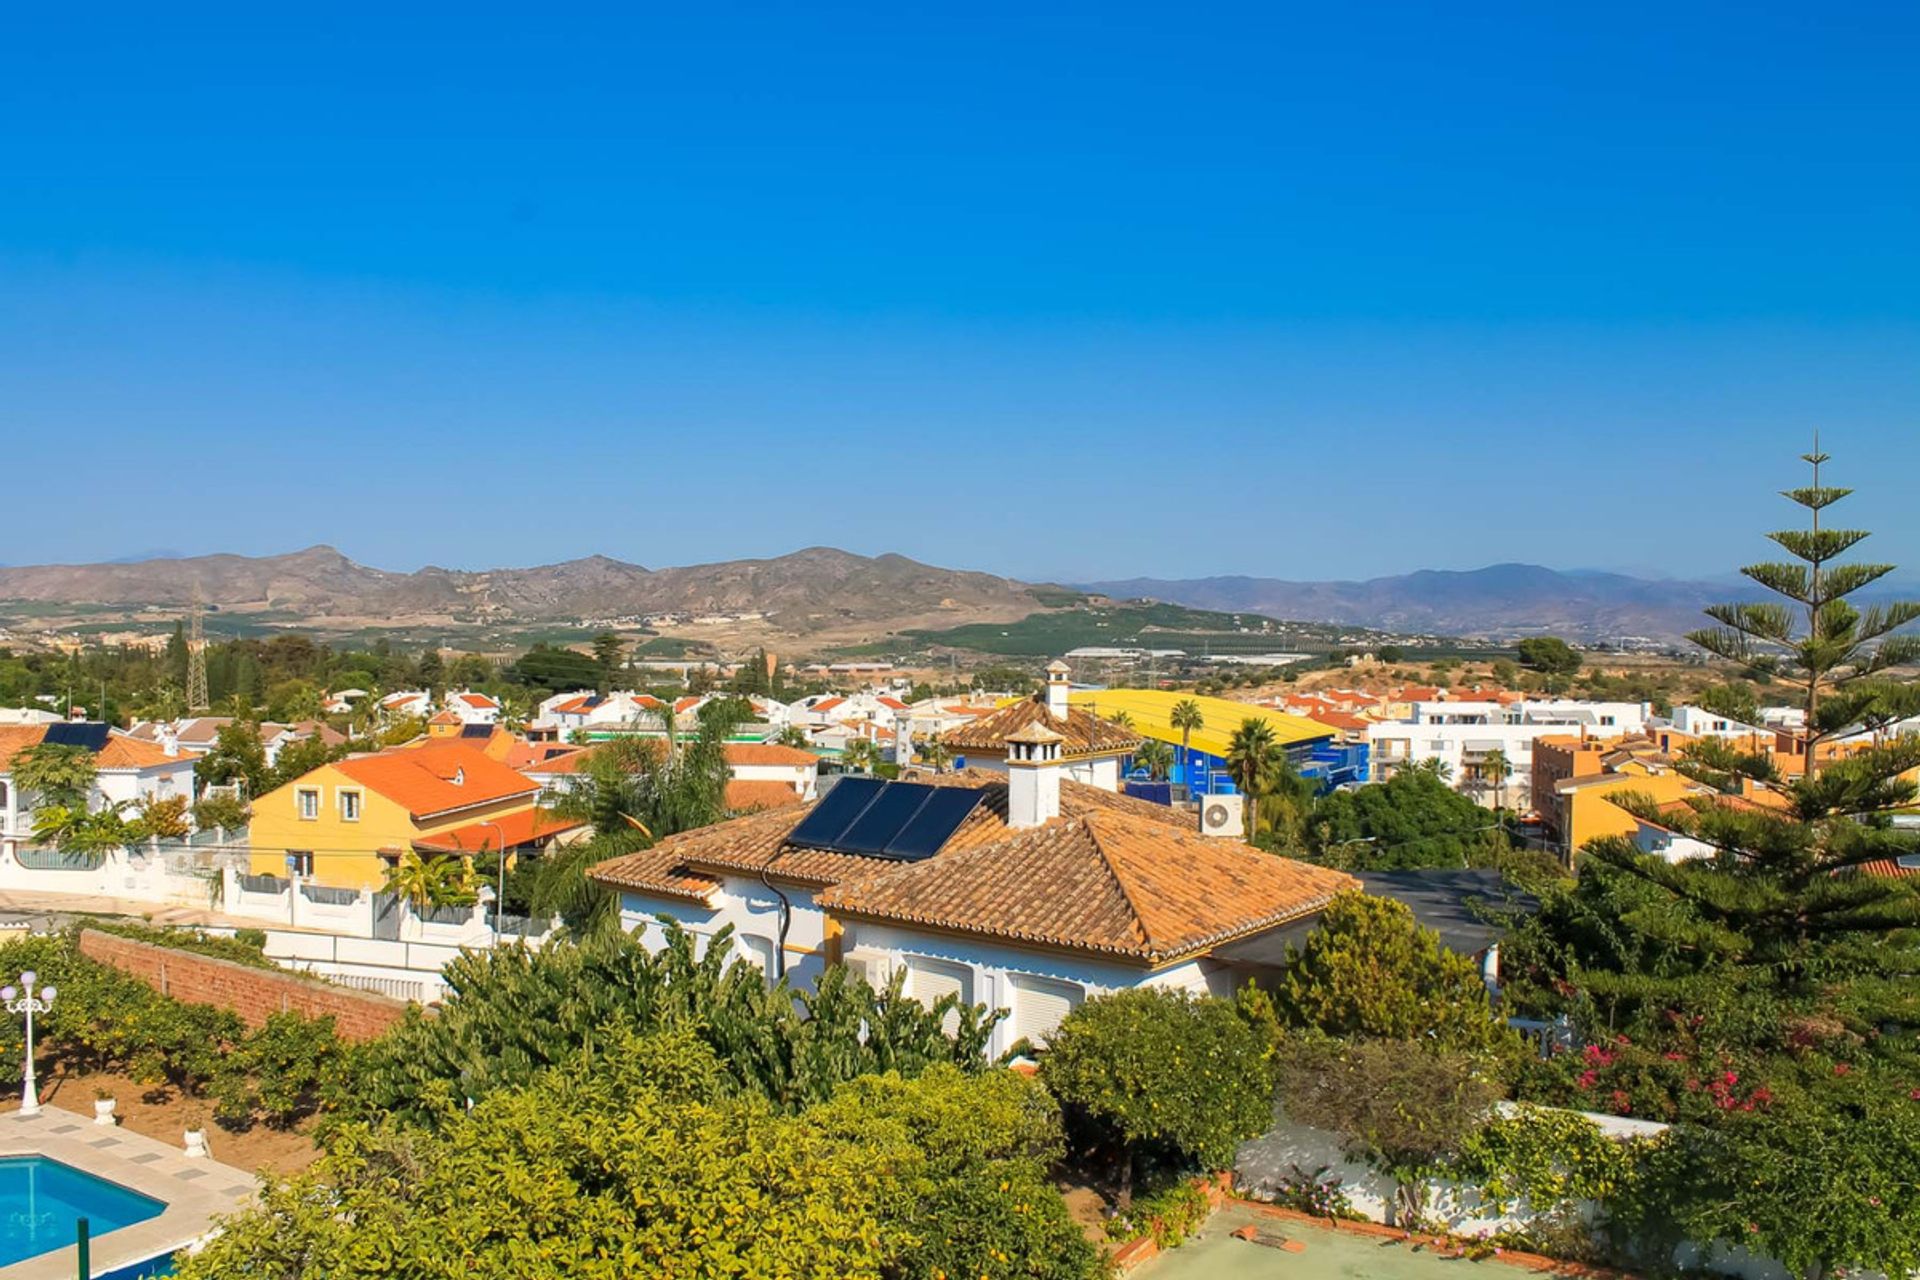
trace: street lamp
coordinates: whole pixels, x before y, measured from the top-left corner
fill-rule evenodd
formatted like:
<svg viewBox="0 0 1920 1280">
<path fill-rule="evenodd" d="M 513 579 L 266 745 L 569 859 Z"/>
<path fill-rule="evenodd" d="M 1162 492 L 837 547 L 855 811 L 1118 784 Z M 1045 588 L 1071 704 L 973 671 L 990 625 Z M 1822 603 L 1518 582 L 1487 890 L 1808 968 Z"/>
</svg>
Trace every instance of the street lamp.
<svg viewBox="0 0 1920 1280">
<path fill-rule="evenodd" d="M 498 946 L 501 940 L 501 926 L 503 917 L 504 883 L 506 872 L 506 849 L 503 830 L 498 822 L 488 821 L 477 824 L 492 828 L 499 843 L 497 870 L 496 903 L 494 918 L 494 946 Z"/>
<path fill-rule="evenodd" d="M 50 1011 L 56 992 L 55 986 L 49 984 L 36 990 L 37 973 L 28 969 L 20 975 L 19 986 L 8 985 L 0 989 L 0 1000 L 4 1001 L 7 1012 L 25 1014 L 25 1044 L 23 1090 L 19 1113 L 23 1115 L 34 1115 L 39 1113 L 35 1073 L 33 1020 L 35 1013 L 46 1013 Z"/>
</svg>

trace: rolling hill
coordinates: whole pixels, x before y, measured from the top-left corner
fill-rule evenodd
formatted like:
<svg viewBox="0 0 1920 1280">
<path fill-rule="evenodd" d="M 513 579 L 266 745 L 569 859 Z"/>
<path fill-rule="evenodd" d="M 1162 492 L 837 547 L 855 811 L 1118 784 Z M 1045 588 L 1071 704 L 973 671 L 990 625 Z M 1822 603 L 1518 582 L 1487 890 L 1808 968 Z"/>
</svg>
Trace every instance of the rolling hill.
<svg viewBox="0 0 1920 1280">
<path fill-rule="evenodd" d="M 466 571 L 429 567 L 405 574 L 358 564 L 331 547 L 317 546 L 267 558 L 221 555 L 82 565 L 49 565 L 0 569 L 0 601 L 17 602 L 14 615 L 84 606 L 96 617 L 104 609 L 127 614 L 184 608 L 198 592 L 206 603 L 221 611 L 344 624 L 379 620 L 397 625 L 416 618 L 490 624 L 554 622 L 664 614 L 713 615 L 761 614 L 782 632 L 801 634 L 852 624 L 945 625 L 984 618 L 1015 620 L 1044 607 L 1050 590 L 987 574 L 938 568 L 895 555 L 868 557 L 819 546 L 769 559 L 652 569 L 598 555 L 539 567 Z"/>
</svg>

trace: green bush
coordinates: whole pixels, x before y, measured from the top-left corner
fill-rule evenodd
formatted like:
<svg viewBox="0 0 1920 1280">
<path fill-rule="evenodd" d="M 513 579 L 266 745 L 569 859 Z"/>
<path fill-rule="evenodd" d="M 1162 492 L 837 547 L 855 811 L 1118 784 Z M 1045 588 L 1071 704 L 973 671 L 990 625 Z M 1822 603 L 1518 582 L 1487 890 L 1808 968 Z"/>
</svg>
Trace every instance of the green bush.
<svg viewBox="0 0 1920 1280">
<path fill-rule="evenodd" d="M 343 1126 L 316 1167 L 267 1187 L 257 1208 L 233 1217 L 201 1254 L 180 1260 L 181 1280 L 237 1275 L 379 1277 L 625 1280 L 629 1276 L 776 1276 L 826 1280 L 848 1277 L 1091 1280 L 1103 1273 L 1098 1255 L 1072 1226 L 1032 1150 L 1058 1147 L 1050 1103 L 1031 1083 L 997 1071 L 968 1076 L 949 1065 L 910 1081 L 891 1074 L 859 1080 L 830 1102 L 786 1114 L 752 1093 L 737 1091 L 698 1031 L 686 1027 L 645 1036 L 619 1031 L 516 1087 L 501 1088 L 431 1131 L 392 1122 Z"/>
<path fill-rule="evenodd" d="M 727 1069 L 736 1087 L 761 1094 L 788 1111 L 826 1099 L 845 1080 L 892 1070 L 910 1076 L 939 1061 L 982 1070 L 986 1041 L 998 1016 L 945 999 L 928 1008 L 902 994 L 902 975 L 880 992 L 838 966 L 830 967 L 813 991 L 797 991 L 782 981 L 769 985 L 757 965 L 731 962 L 731 931 L 716 933 L 696 961 L 692 936 L 671 925 L 667 946 L 651 954 L 634 936 L 622 934 L 460 956 L 445 970 L 451 993 L 432 1018 L 416 1009 L 369 1048 L 353 1103 L 363 1116 L 398 1113 L 417 1123 L 432 1123 L 448 1103 L 527 1083 L 540 1070 L 603 1042 L 620 1030 L 646 1032 L 679 1025 L 691 1026 Z M 949 1011 L 958 1012 L 957 1032 L 947 1035 L 941 1023 Z"/>
<path fill-rule="evenodd" d="M 1272 1120 L 1268 1048 L 1230 1002 L 1154 988 L 1137 988 L 1086 1001 L 1061 1023 L 1041 1063 L 1041 1077 L 1066 1110 L 1070 1125 L 1083 1146 L 1108 1149 L 1119 1157 L 1123 1191 L 1140 1175 L 1214 1171 L 1231 1164 L 1237 1144 L 1266 1130 Z"/>
<path fill-rule="evenodd" d="M 1112 1218 L 1108 1225 L 1108 1237 L 1117 1240 L 1130 1240 L 1150 1235 L 1161 1250 L 1177 1247 L 1205 1222 L 1212 1209 L 1205 1191 L 1190 1180 L 1181 1179 L 1156 1192 L 1137 1198 L 1128 1209 Z"/>
</svg>

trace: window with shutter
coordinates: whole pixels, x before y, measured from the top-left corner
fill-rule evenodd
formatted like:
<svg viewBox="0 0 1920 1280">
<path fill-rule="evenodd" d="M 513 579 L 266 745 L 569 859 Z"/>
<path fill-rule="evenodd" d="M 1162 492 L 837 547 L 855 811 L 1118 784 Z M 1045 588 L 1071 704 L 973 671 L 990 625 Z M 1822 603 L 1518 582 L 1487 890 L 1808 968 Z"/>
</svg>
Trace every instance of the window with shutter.
<svg viewBox="0 0 1920 1280">
<path fill-rule="evenodd" d="M 1012 1029 L 1015 1040 L 1026 1038 L 1035 1048 L 1044 1048 L 1063 1020 L 1084 999 L 1084 990 L 1080 985 L 1037 978 L 1015 976 L 1013 980 L 1014 994 L 1012 1014 Z"/>
<path fill-rule="evenodd" d="M 949 995 L 957 997 L 960 1004 L 971 1004 L 971 972 L 964 967 L 937 961 L 915 958 L 907 960 L 908 976 L 906 994 L 930 1009 L 937 1000 Z M 957 1011 L 949 1011 L 942 1021 L 943 1030 L 950 1035 L 957 1031 L 958 1017 Z"/>
</svg>

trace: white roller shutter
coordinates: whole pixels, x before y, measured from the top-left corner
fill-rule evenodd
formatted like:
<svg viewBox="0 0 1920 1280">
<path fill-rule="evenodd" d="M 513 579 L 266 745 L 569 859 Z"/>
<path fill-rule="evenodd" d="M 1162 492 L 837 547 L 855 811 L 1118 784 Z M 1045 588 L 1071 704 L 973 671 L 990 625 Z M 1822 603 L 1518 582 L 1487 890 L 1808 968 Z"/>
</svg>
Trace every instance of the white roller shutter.
<svg viewBox="0 0 1920 1280">
<path fill-rule="evenodd" d="M 1053 1033 L 1084 997 L 1084 989 L 1078 985 L 1039 978 L 1015 976 L 1013 980 L 1014 994 L 1012 1014 L 1012 1031 L 1015 1040 L 1026 1038 L 1035 1048 L 1044 1048 Z"/>
<path fill-rule="evenodd" d="M 774 972 L 773 961 L 774 956 L 773 944 L 769 939 L 749 934 L 740 934 L 737 939 L 738 943 L 737 958 L 749 961 L 757 965 L 770 980 Z"/>
<path fill-rule="evenodd" d="M 949 995 L 957 997 L 960 1004 L 972 1003 L 970 971 L 962 966 L 918 958 L 909 958 L 907 962 L 908 976 L 905 993 L 928 1008 L 941 998 Z M 950 1011 L 943 1020 L 943 1030 L 951 1036 L 958 1028 L 958 1012 Z"/>
</svg>

